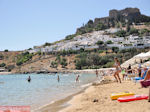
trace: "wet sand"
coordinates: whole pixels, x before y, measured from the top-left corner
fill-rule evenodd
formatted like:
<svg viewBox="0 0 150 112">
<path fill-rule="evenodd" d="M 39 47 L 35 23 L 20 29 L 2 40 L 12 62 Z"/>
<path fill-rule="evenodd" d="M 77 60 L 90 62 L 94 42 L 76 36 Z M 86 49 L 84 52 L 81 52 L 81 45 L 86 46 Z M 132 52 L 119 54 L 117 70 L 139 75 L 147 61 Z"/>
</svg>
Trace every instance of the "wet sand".
<svg viewBox="0 0 150 112">
<path fill-rule="evenodd" d="M 68 103 L 74 96 L 75 96 L 84 92 L 85 90 L 85 89 L 79 92 L 69 96 L 63 99 L 57 101 L 51 104 L 49 104 L 40 108 L 36 110 L 30 112 L 58 112 L 63 109 L 71 105 Z"/>
</svg>

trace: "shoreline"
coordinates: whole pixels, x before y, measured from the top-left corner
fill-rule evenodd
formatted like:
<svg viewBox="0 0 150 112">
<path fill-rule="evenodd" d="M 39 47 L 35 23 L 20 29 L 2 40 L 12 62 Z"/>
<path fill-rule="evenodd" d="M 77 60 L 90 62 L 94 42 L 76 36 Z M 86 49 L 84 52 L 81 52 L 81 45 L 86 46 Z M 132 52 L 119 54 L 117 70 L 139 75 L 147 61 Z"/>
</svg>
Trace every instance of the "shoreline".
<svg viewBox="0 0 150 112">
<path fill-rule="evenodd" d="M 12 72 L 0 72 L 0 75 L 5 75 L 14 74 Z"/>
<path fill-rule="evenodd" d="M 77 96 L 81 94 L 83 94 L 90 88 L 94 85 L 99 85 L 100 84 L 101 85 L 109 83 L 112 83 L 106 80 L 104 80 L 100 82 L 98 81 L 91 82 L 93 83 L 89 85 L 84 88 L 78 92 L 68 96 L 64 98 L 53 102 L 54 103 L 47 104 L 43 106 L 38 109 L 36 109 L 30 112 L 49 112 L 47 111 L 54 112 L 63 112 L 63 110 L 71 106 L 73 104 L 70 104 L 70 100 L 71 102 L 72 100 L 73 99 Z"/>
<path fill-rule="evenodd" d="M 99 68 L 101 69 L 90 69 L 76 70 L 71 70 L 67 69 L 65 70 L 55 70 L 51 71 L 47 70 L 48 71 L 42 71 L 44 70 L 39 71 L 25 72 L 10 72 L 13 74 L 33 74 L 31 73 L 38 74 L 51 74 L 64 73 L 68 74 L 69 73 L 73 73 L 78 74 L 76 73 L 80 74 L 87 73 L 92 73 L 93 74 L 94 72 L 94 75 L 96 70 L 98 71 L 102 71 L 103 70 L 104 71 L 113 70 L 116 68 Z"/>
<path fill-rule="evenodd" d="M 30 111 L 33 112 L 46 112 L 47 111 L 48 112 L 50 109 L 50 112 L 59 112 L 63 109 L 67 108 L 67 107 L 71 105 L 68 103 L 68 102 L 72 100 L 74 96 L 75 97 L 77 95 L 84 93 L 86 89 L 90 87 L 89 85 L 88 87 L 84 88 L 85 89 L 78 91 L 80 92 L 75 93 L 64 98 L 59 100 L 57 100 L 53 102 L 40 107 L 40 108 Z"/>
</svg>

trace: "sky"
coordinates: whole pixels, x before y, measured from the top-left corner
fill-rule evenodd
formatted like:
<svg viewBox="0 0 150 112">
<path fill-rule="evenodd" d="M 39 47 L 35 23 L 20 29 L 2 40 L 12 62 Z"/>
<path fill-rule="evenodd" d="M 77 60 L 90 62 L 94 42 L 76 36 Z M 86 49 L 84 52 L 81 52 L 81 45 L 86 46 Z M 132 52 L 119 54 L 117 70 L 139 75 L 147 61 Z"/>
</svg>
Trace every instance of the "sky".
<svg viewBox="0 0 150 112">
<path fill-rule="evenodd" d="M 123 9 L 127 7 L 135 7 L 140 9 L 141 13 L 150 16 L 150 0 L 0 0 L 0 51 L 2 51 L 6 49 L 13 51 L 18 50 L 22 50 L 26 49 L 31 48 L 35 46 L 41 45 L 47 42 L 51 43 L 65 38 L 65 36 L 71 34 L 75 33 L 77 28 L 88 22 L 89 19 L 95 20 L 93 19 L 96 18 L 105 17 L 109 15 L 109 10 L 113 9 L 117 9 L 119 10 Z"/>
</svg>

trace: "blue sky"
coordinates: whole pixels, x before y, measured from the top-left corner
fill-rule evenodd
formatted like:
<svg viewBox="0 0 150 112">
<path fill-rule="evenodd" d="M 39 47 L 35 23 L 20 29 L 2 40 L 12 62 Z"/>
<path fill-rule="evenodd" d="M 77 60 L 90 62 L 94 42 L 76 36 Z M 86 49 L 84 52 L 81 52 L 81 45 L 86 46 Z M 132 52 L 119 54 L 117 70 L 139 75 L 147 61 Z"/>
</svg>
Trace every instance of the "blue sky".
<svg viewBox="0 0 150 112">
<path fill-rule="evenodd" d="M 144 14 L 150 16 L 150 0 L 0 0 L 0 51 L 7 49 L 12 50 L 23 50 L 28 48 L 32 48 L 33 46 L 45 44 L 43 43 L 48 42 L 52 42 L 65 38 L 65 36 L 71 34 L 75 33 L 76 29 L 76 28 L 80 27 L 84 23 L 86 23 L 89 19 L 93 19 L 97 17 L 103 17 L 108 16 L 109 12 L 109 10 L 114 9 L 122 9 L 128 7 L 136 7 L 140 9 L 142 14 Z"/>
</svg>

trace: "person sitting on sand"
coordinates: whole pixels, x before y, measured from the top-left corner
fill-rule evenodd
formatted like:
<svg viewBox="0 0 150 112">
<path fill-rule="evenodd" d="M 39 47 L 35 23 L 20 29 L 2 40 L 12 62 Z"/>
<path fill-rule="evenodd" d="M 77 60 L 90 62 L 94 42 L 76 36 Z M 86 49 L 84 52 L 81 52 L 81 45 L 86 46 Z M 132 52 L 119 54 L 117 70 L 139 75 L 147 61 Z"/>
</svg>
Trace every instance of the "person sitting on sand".
<svg viewBox="0 0 150 112">
<path fill-rule="evenodd" d="M 117 82 L 118 82 L 118 79 L 121 84 L 121 78 L 120 80 L 119 73 L 120 73 L 122 69 L 120 65 L 120 63 L 118 59 L 119 58 L 115 58 L 114 60 L 115 62 L 114 67 L 115 65 L 116 70 L 114 74 L 114 76 Z"/>
</svg>

